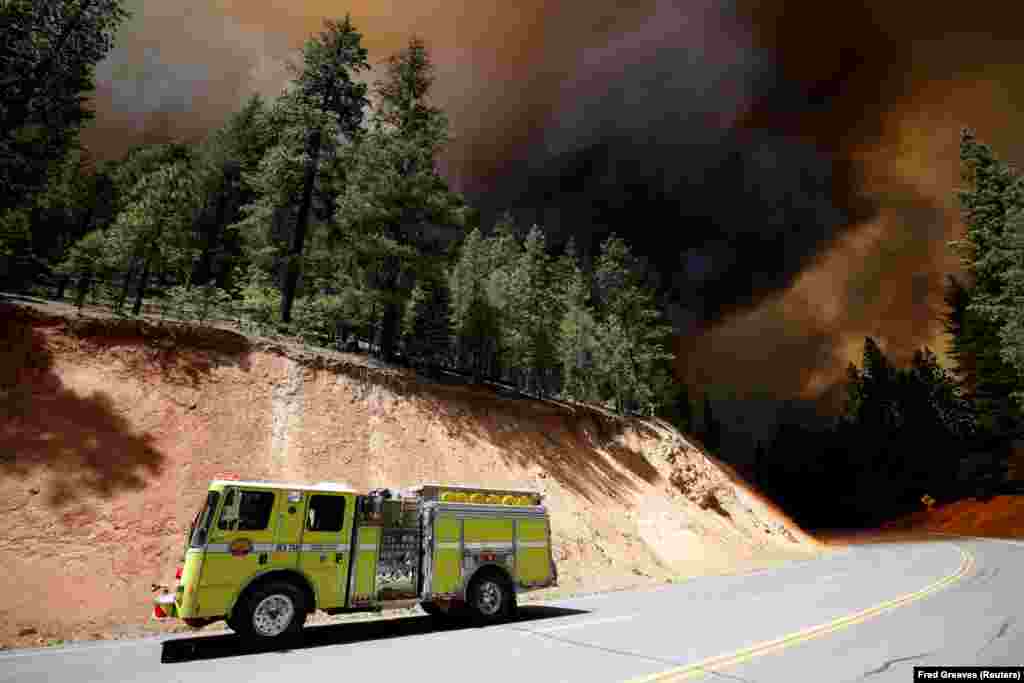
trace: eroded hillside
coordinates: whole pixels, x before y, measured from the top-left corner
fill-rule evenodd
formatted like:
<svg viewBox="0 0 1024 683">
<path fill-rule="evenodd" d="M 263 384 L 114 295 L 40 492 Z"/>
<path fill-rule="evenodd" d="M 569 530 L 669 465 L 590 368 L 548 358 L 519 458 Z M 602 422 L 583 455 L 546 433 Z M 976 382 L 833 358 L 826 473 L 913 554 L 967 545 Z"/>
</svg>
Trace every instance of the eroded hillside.
<svg viewBox="0 0 1024 683">
<path fill-rule="evenodd" d="M 667 581 L 700 574 L 745 570 L 780 560 L 814 556 L 821 547 L 731 473 L 665 424 L 619 418 L 593 408 L 504 396 L 492 390 L 429 381 L 355 355 L 311 353 L 229 331 L 68 316 L 0 303 L 3 331 L 0 364 L 3 419 L 0 429 L 0 503 L 7 522 L 0 529 L 0 642 L 10 645 L 134 632 L 148 623 L 152 586 L 168 582 L 180 558 L 183 533 L 211 477 L 234 472 L 249 478 L 346 482 L 358 488 L 401 487 L 427 481 L 536 488 L 546 493 L 563 593 Z"/>
</svg>

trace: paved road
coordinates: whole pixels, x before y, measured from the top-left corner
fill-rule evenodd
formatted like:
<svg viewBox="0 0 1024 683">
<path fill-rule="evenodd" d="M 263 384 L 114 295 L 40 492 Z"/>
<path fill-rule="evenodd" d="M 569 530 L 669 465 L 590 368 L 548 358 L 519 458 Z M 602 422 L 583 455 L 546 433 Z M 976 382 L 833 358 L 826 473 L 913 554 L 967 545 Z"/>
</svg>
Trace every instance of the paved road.
<svg viewBox="0 0 1024 683">
<path fill-rule="evenodd" d="M 0 654 L 0 681 L 27 683 L 50 681 L 219 681 L 347 680 L 515 682 L 678 680 L 700 677 L 762 683 L 770 681 L 910 681 L 913 665 L 1024 665 L 1024 542 L 938 537 L 859 545 L 826 558 L 741 576 L 704 578 L 652 590 L 604 594 L 523 607 L 517 622 L 483 628 L 438 628 L 426 616 L 307 628 L 303 643 L 292 651 L 244 652 L 233 636 L 169 637 Z"/>
</svg>

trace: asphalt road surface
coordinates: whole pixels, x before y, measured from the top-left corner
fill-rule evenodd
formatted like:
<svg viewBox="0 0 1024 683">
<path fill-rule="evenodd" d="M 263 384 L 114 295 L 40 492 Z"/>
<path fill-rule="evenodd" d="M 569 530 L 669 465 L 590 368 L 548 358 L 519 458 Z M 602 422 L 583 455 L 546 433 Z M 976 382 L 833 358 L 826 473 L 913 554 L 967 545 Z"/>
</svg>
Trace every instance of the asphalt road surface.
<svg viewBox="0 0 1024 683">
<path fill-rule="evenodd" d="M 67 646 L 60 649 L 20 650 L 0 655 L 0 682 L 103 681 L 241 681 L 439 681 L 508 682 L 727 680 L 763 683 L 770 681 L 912 681 L 912 666 L 1024 666 L 1024 542 L 932 536 L 859 545 L 823 558 L 740 576 L 710 577 L 643 591 L 609 593 L 522 607 L 517 621 L 490 627 L 441 627 L 425 616 L 306 628 L 302 641 L 287 650 L 247 652 L 233 635 L 179 636 Z"/>
</svg>

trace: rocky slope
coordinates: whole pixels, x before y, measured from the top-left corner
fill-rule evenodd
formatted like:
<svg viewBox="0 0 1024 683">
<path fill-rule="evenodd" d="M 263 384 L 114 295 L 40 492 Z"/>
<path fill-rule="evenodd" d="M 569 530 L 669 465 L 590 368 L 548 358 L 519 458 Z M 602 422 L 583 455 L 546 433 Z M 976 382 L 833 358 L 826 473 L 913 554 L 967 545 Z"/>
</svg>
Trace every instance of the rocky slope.
<svg viewBox="0 0 1024 683">
<path fill-rule="evenodd" d="M 168 582 L 181 555 L 182 536 L 210 478 L 226 472 L 250 478 L 346 482 L 358 488 L 401 487 L 427 481 L 538 488 L 545 493 L 551 516 L 562 592 L 590 591 L 752 568 L 785 559 L 814 557 L 822 547 L 685 436 L 658 422 L 621 419 L 595 408 L 506 396 L 488 389 L 429 381 L 355 355 L 310 352 L 278 342 L 249 339 L 232 331 L 78 316 L 54 309 L 0 303 L 0 503 L 6 522 L 0 532 L 0 642 L 10 646 L 160 629 L 148 619 L 152 586 Z"/>
</svg>

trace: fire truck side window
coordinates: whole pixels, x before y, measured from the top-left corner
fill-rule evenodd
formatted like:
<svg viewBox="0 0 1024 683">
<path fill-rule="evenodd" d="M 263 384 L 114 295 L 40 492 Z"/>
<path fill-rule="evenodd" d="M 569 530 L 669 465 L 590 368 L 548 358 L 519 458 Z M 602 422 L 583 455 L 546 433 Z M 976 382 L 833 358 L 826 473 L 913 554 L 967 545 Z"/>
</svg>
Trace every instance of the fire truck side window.
<svg viewBox="0 0 1024 683">
<path fill-rule="evenodd" d="M 344 525 L 345 498 L 340 496 L 315 495 L 311 497 L 307 522 L 307 530 L 314 531 L 334 532 L 341 531 Z"/>
<path fill-rule="evenodd" d="M 232 489 L 228 492 L 218 525 L 220 529 L 240 531 L 257 531 L 264 530 L 268 527 L 275 500 L 275 494 L 270 491 L 249 491 Z"/>
</svg>

